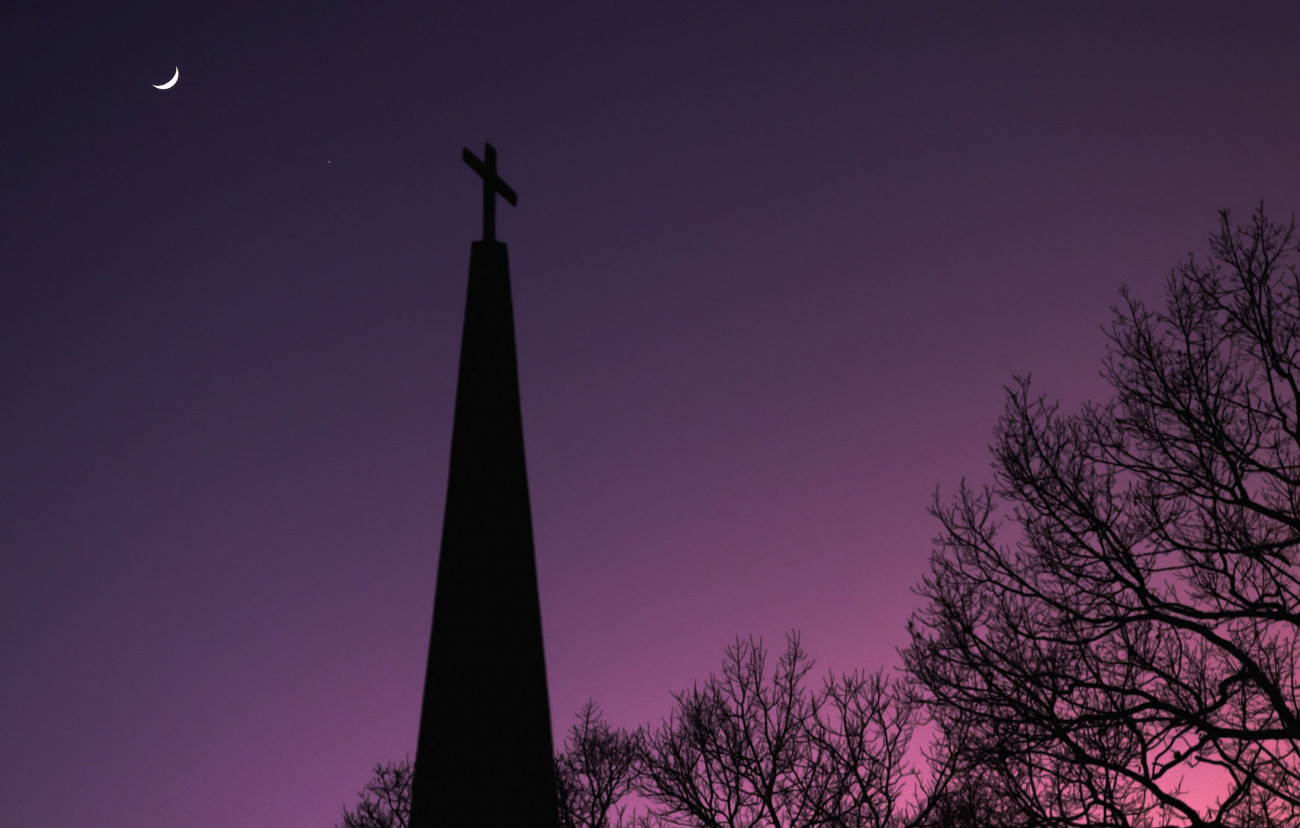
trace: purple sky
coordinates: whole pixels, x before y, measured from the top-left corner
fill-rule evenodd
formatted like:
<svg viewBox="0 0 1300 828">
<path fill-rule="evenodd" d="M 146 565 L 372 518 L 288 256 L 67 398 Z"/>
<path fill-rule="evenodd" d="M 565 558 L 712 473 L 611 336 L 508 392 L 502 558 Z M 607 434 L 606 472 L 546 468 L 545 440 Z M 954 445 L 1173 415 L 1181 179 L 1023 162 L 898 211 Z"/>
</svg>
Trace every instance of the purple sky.
<svg viewBox="0 0 1300 828">
<path fill-rule="evenodd" d="M 1011 375 L 1032 371 L 1041 390 L 1072 404 L 1101 393 L 1102 326 L 1122 284 L 1158 304 L 1170 266 L 1203 243 L 1223 206 L 1244 217 L 1261 199 L 1280 217 L 1300 206 L 1300 7 L 1293 3 L 1063 4 L 793 4 L 399 4 L 95 3 L 89 11 L 19 0 L 0 9 L 0 544 L 0 797 L 8 824 L 52 826 L 332 826 L 376 763 L 413 752 L 432 605 L 470 241 L 479 236 L 480 182 L 459 157 L 491 140 L 520 206 L 499 208 L 499 237 L 510 245 L 524 417 L 554 725 L 561 734 L 589 696 L 620 726 L 660 719 L 676 691 L 714 670 L 733 635 L 761 634 L 774 648 L 795 627 L 822 669 L 893 667 L 936 526 L 924 512 L 935 488 L 988 480 L 987 446 Z"/>
</svg>

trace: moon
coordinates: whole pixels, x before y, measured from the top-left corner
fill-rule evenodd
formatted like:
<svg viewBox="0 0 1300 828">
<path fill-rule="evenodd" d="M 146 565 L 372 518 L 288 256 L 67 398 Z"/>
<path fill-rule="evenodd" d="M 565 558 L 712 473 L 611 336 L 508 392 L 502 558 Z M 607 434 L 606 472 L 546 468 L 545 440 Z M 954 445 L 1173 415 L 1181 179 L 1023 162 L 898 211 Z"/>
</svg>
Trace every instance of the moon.
<svg viewBox="0 0 1300 828">
<path fill-rule="evenodd" d="M 152 85 L 157 89 L 164 90 L 172 88 L 177 83 L 179 76 L 179 70 L 176 66 L 174 76 L 168 81 L 160 85 Z"/>
</svg>

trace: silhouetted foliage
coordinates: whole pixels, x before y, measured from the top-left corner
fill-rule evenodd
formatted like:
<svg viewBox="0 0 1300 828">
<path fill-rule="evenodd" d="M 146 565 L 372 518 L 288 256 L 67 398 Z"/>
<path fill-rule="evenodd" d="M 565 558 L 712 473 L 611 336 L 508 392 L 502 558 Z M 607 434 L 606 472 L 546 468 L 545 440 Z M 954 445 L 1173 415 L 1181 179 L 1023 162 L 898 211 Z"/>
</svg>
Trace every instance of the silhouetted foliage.
<svg viewBox="0 0 1300 828">
<path fill-rule="evenodd" d="M 413 766 L 409 757 L 400 763 L 380 764 L 375 767 L 374 776 L 359 793 L 360 800 L 354 810 L 345 809 L 341 828 L 408 828 L 409 822 Z"/>
<path fill-rule="evenodd" d="M 922 824 L 925 828 L 1009 828 L 1029 825 L 1021 815 L 1011 816 L 1006 814 L 1005 804 L 996 788 L 983 774 L 975 773 L 960 780 L 950 789 L 932 799 L 929 812 Z"/>
<path fill-rule="evenodd" d="M 622 802 L 631 789 L 637 767 L 640 733 L 629 734 L 624 731 L 612 728 L 603 720 L 599 709 L 593 701 L 588 701 L 578 714 L 578 723 L 571 728 L 562 752 L 556 756 L 556 775 L 561 828 L 610 828 L 612 812 L 615 828 L 624 825 L 625 806 Z"/>
<path fill-rule="evenodd" d="M 947 717 L 932 718 L 928 721 L 934 730 L 925 754 L 935 778 L 928 793 L 926 808 L 919 823 L 920 828 L 1033 828 L 1040 823 L 1017 806 L 1013 798 L 1006 793 L 1001 777 L 996 768 L 997 757 L 973 749 L 972 735 L 964 726 L 964 722 Z"/>
<path fill-rule="evenodd" d="M 762 643 L 739 639 L 727 648 L 722 673 L 676 696 L 676 707 L 658 730 L 645 736 L 641 770 L 636 783 L 637 792 L 651 803 L 646 821 L 651 824 L 708 828 L 800 828 L 825 825 L 877 828 L 918 824 L 922 809 L 917 807 L 918 779 L 905 758 L 916 721 L 914 705 L 879 673 L 828 677 L 820 689 L 810 689 L 804 682 L 813 665 L 794 634 L 789 637 L 785 652 L 769 674 Z"/>
<path fill-rule="evenodd" d="M 964 767 L 992 775 L 999 806 L 1044 826 L 1300 825 L 1300 707 L 1297 695 L 1297 631 L 1300 626 L 1300 410 L 1300 297 L 1295 226 L 1271 223 L 1260 208 L 1245 226 L 1233 226 L 1224 211 L 1207 262 L 1190 258 L 1172 271 L 1165 311 L 1152 311 L 1124 291 L 1109 332 L 1110 346 L 1103 374 L 1115 391 L 1112 399 L 1065 415 L 1021 380 L 1010 392 L 993 444 L 995 484 L 980 491 L 962 488 L 952 503 L 932 508 L 943 526 L 929 574 L 918 591 L 928 602 L 913 618 L 906 662 L 943 729 L 966 733 Z"/>
</svg>

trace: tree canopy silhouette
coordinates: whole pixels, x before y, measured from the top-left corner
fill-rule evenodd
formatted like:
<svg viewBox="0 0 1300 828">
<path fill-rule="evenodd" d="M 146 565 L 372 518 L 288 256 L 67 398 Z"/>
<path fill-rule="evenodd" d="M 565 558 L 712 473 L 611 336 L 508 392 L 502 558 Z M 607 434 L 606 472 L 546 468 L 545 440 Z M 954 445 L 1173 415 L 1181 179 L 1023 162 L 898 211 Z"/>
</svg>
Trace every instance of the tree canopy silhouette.
<svg viewBox="0 0 1300 828">
<path fill-rule="evenodd" d="M 908 747 L 917 722 L 915 705 L 879 672 L 828 676 L 819 688 L 804 681 L 814 665 L 793 633 L 775 667 L 769 671 L 766 652 L 760 641 L 738 639 L 726 649 L 722 673 L 675 696 L 676 707 L 659 728 L 645 736 L 637 792 L 650 803 L 645 821 L 651 828 L 813 828 L 824 825 L 850 828 L 894 828 L 921 824 L 927 808 L 918 776 L 908 763 Z"/>
<path fill-rule="evenodd" d="M 605 721 L 597 704 L 589 700 L 577 714 L 578 722 L 571 727 L 562 751 L 556 756 L 557 799 L 561 828 L 620 828 L 632 822 L 624 819 L 626 807 L 624 800 L 632 788 L 637 770 L 640 748 L 640 732 L 631 733 L 612 727 Z"/>
<path fill-rule="evenodd" d="M 1032 825 L 1268 826 L 1300 824 L 1300 706 L 1297 693 L 1297 633 L 1300 623 L 1300 279 L 1296 267 L 1296 225 L 1272 223 L 1261 208 L 1239 227 L 1223 211 L 1206 260 L 1189 257 L 1167 279 L 1167 306 L 1155 312 L 1124 290 L 1111 327 L 1103 373 L 1114 397 L 1067 414 L 1019 380 L 1011 390 L 993 441 L 994 483 L 980 491 L 963 486 L 951 503 L 932 507 L 943 528 L 926 578 L 918 589 L 926 604 L 913 616 L 906 663 L 944 730 L 964 733 L 963 762 Z"/>
<path fill-rule="evenodd" d="M 408 828 L 410 811 L 413 764 L 409 757 L 403 761 L 376 765 L 372 778 L 359 793 L 359 803 L 352 809 L 345 808 L 343 819 L 340 828 Z"/>
</svg>

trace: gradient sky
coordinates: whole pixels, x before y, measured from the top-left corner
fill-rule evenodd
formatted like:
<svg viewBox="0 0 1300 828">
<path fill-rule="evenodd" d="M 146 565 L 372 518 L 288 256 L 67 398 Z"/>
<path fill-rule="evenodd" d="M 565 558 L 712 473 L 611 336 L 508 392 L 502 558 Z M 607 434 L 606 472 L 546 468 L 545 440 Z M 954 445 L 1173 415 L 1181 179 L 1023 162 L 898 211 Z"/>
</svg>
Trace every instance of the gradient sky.
<svg viewBox="0 0 1300 828">
<path fill-rule="evenodd" d="M 14 3 L 0 7 L 0 792 L 8 824 L 45 826 L 330 827 L 378 762 L 413 752 L 432 605 L 470 244 L 480 233 L 480 182 L 459 157 L 491 140 L 520 206 L 499 208 L 499 236 L 510 248 L 527 448 L 554 725 L 561 734 L 589 696 L 620 726 L 660 720 L 676 691 L 715 670 L 731 637 L 800 630 L 820 669 L 894 667 L 937 525 L 925 513 L 934 489 L 989 480 L 987 446 L 1012 374 L 1025 373 L 1068 406 L 1101 394 L 1102 329 L 1122 283 L 1157 304 L 1174 262 L 1204 248 L 1220 207 L 1245 215 L 1261 200 L 1280 217 L 1300 207 L 1300 4 L 794 3 Z"/>
</svg>

